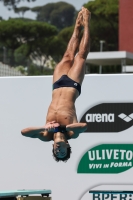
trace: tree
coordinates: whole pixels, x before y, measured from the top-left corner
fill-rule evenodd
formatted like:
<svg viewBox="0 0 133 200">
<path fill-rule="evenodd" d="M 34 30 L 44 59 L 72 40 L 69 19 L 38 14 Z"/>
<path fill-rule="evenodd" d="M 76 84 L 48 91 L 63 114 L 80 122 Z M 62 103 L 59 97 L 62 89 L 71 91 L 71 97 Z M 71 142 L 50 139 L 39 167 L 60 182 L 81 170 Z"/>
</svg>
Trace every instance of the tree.
<svg viewBox="0 0 133 200">
<path fill-rule="evenodd" d="M 13 8 L 13 9 L 17 7 L 16 6 L 23 0 L 0 0 L 2 3 L 3 1 L 3 4 L 9 8 L 9 10 Z M 28 2 L 37 1 L 35 0 L 25 0 Z"/>
<path fill-rule="evenodd" d="M 22 17 L 24 17 L 25 12 L 29 10 L 30 10 L 30 8 L 25 6 L 26 7 L 21 7 L 17 8 L 19 7 L 14 8 L 14 12 L 17 13 L 22 13 Z"/>
<path fill-rule="evenodd" d="M 31 8 L 31 11 L 36 13 L 37 15 L 41 12 L 42 6 L 36 6 L 38 7 Z"/>
<path fill-rule="evenodd" d="M 55 26 L 59 29 L 63 29 L 64 27 L 71 26 L 73 23 L 74 18 L 76 10 L 75 9 L 72 5 L 65 2 L 58 2 L 56 3 L 49 3 L 41 7 L 42 8 L 38 7 L 32 8 L 32 11 L 37 12 L 37 20 L 39 21 L 43 21 L 51 24 Z"/>
<path fill-rule="evenodd" d="M 48 41 L 57 34 L 57 30 L 56 27 L 50 25 L 45 23 L 35 21 L 27 22 L 20 20 L 16 20 L 10 19 L 12 20 L 5 21 L 1 21 L 0 24 L 0 43 L 8 49 L 10 49 L 11 56 L 12 60 L 12 63 L 10 64 L 14 65 L 14 52 L 18 49 L 19 49 L 18 53 L 20 54 L 20 52 L 24 54 L 24 56 L 30 56 L 31 54 L 35 55 L 34 54 L 35 51 L 38 55 L 47 54 L 49 43 Z"/>
<path fill-rule="evenodd" d="M 60 54 L 60 57 L 63 56 L 64 53 L 67 47 L 69 41 L 72 35 L 74 28 L 74 26 L 70 26 L 72 27 L 67 27 L 61 30 L 58 35 L 58 42 L 60 45 L 57 44 L 58 47 L 63 49 L 61 49 L 62 54 Z M 58 54 L 58 51 L 57 52 Z"/>
<path fill-rule="evenodd" d="M 89 2 L 84 6 L 87 8 L 91 11 L 92 15 L 90 28 L 91 34 L 91 51 L 98 51 L 100 50 L 100 46 L 99 41 L 101 40 L 105 40 L 104 50 L 112 51 L 118 49 L 118 0 L 96 0 L 94 1 Z"/>
<path fill-rule="evenodd" d="M 61 59 L 64 53 L 66 45 L 64 41 L 57 35 L 58 36 L 54 36 L 50 41 L 49 39 L 48 55 L 51 55 L 57 63 L 58 62 L 61 60 Z"/>
</svg>

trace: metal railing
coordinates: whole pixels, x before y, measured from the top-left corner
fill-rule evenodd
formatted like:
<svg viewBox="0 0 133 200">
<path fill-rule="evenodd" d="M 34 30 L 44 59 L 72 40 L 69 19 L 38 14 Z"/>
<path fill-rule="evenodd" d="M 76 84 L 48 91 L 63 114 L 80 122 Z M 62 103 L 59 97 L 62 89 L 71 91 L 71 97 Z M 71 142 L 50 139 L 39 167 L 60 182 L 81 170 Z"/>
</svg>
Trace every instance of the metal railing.
<svg viewBox="0 0 133 200">
<path fill-rule="evenodd" d="M 14 68 L 9 66 L 9 65 L 4 64 L 0 62 L 0 76 L 24 76 L 21 72 Z"/>
</svg>

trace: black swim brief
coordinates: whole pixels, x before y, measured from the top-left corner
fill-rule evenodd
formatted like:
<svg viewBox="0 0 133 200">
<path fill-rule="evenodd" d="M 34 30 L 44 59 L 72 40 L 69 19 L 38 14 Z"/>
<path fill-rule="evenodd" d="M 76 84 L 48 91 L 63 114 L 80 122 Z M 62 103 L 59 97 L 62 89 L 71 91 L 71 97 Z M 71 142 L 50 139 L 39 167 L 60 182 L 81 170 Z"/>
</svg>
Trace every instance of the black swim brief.
<svg viewBox="0 0 133 200">
<path fill-rule="evenodd" d="M 59 132 L 64 133 L 66 133 L 67 132 L 66 127 L 65 125 L 60 125 L 60 126 L 53 128 L 55 129 L 54 132 L 55 133 Z"/>
<path fill-rule="evenodd" d="M 72 87 L 78 90 L 80 96 L 81 90 L 81 85 L 70 78 L 66 75 L 62 75 L 60 79 L 56 81 L 53 85 L 53 90 L 58 88 L 65 87 Z"/>
</svg>

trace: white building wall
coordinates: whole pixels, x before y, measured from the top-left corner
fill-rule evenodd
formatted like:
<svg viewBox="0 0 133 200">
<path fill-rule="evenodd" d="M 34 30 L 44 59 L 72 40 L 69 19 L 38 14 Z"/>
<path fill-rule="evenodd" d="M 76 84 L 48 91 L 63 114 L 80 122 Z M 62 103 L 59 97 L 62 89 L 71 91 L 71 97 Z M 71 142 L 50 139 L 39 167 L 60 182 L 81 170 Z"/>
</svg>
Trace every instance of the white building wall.
<svg viewBox="0 0 133 200">
<path fill-rule="evenodd" d="M 70 160 L 66 163 L 61 162 L 59 163 L 55 162 L 52 156 L 52 142 L 43 142 L 37 139 L 33 139 L 24 137 L 20 133 L 21 129 L 31 126 L 41 126 L 45 124 L 45 119 L 47 112 L 47 110 L 51 100 L 52 88 L 52 76 L 44 76 L 40 77 L 16 77 L 0 78 L 0 157 L 0 190 L 27 189 L 52 189 L 52 200 L 77 200 L 82 199 L 82 196 L 92 187 L 102 184 L 128 184 L 132 183 L 133 168 L 122 173 L 118 174 L 77 174 L 77 170 L 78 164 L 81 158 L 86 151 L 96 145 L 107 143 L 133 143 L 133 127 L 119 133 L 83 133 L 75 140 L 71 140 L 70 144 L 72 147 L 72 154 Z M 76 106 L 78 119 L 80 119 L 85 112 L 90 108 L 98 104 L 102 103 L 133 102 L 132 85 L 133 87 L 133 75 L 86 75 L 82 87 L 81 95 L 76 102 Z"/>
</svg>

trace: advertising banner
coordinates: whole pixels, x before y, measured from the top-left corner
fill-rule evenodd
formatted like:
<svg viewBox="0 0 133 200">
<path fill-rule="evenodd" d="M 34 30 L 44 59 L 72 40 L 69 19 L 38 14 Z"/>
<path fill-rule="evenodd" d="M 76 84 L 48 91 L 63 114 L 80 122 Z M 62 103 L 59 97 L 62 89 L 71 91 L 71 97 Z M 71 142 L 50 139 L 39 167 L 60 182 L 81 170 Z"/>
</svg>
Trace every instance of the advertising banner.
<svg viewBox="0 0 133 200">
<path fill-rule="evenodd" d="M 133 198 L 133 185 L 101 185 L 96 187 L 95 187 L 89 190 L 82 198 L 82 200 L 115 200 L 113 199 L 118 200 L 132 200 Z"/>
<path fill-rule="evenodd" d="M 12 77 L 0 78 L 0 167 L 0 190 L 4 190 L 43 189 L 52 191 L 49 197 L 53 200 L 104 200 L 132 200 L 131 194 L 124 196 L 118 194 L 113 196 L 110 194 L 93 194 L 89 191 L 101 186 L 112 185 L 118 186 L 123 184 L 122 190 L 133 192 L 132 187 L 127 188 L 128 185 L 133 185 L 132 177 L 133 171 L 133 96 L 132 92 L 133 80 L 133 74 L 118 74 L 116 75 L 86 75 L 81 88 L 81 94 L 76 101 L 75 105 L 78 121 L 88 124 L 87 130 L 76 138 L 68 141 L 71 147 L 72 152 L 67 162 L 56 162 L 53 156 L 52 147 L 53 149 L 53 141 L 45 142 L 36 138 L 25 137 L 21 134 L 21 130 L 28 127 L 40 127 L 45 125 L 47 112 L 52 99 L 52 76 L 28 77 Z M 105 190 L 105 187 L 101 189 Z"/>
<path fill-rule="evenodd" d="M 78 166 L 77 173 L 120 173 L 125 171 L 129 169 L 133 166 L 133 144 L 104 144 L 95 147 L 87 151 L 81 159 L 79 164 Z"/>
</svg>

